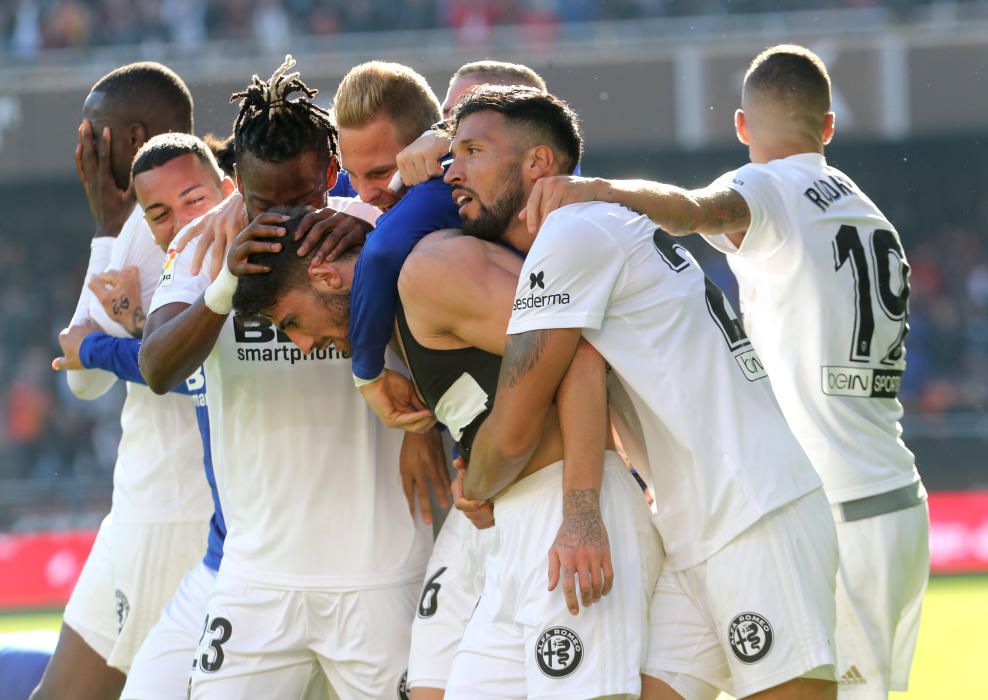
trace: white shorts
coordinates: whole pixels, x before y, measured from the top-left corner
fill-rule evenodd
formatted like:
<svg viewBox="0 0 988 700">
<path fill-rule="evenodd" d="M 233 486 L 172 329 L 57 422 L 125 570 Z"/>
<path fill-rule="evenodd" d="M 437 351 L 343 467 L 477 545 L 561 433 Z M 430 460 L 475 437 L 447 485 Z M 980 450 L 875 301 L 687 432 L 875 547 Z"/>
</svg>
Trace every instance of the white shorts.
<svg viewBox="0 0 988 700">
<path fill-rule="evenodd" d="M 922 600 L 928 579 L 930 562 L 928 529 L 929 520 L 927 503 L 922 503 L 913 507 L 861 520 L 837 523 L 837 536 L 840 549 L 840 569 L 837 581 L 837 653 L 840 696 L 858 698 L 885 698 L 889 691 L 906 691 L 917 636 Z"/>
<path fill-rule="evenodd" d="M 834 680 L 835 581 L 837 568 L 837 547 L 831 511 L 821 488 L 766 515 L 703 563 L 681 571 L 663 570 L 649 608 L 651 635 L 644 673 L 669 684 L 687 700 L 715 698 L 719 690 L 741 698 L 802 676 Z"/>
<path fill-rule="evenodd" d="M 139 647 L 158 619 L 165 605 L 173 595 L 183 577 L 203 555 L 209 523 L 117 523 L 110 513 L 102 522 L 92 549 L 65 610 L 64 622 L 113 667 L 127 673 Z"/>
<path fill-rule="evenodd" d="M 615 453 L 607 452 L 600 498 L 602 516 L 608 533 L 614 572 L 614 586 L 608 596 L 575 616 L 568 612 L 561 587 L 547 592 L 547 557 L 562 521 L 562 462 L 553 464 L 523 479 L 496 500 L 494 536 L 486 565 L 483 595 L 467 626 L 446 687 L 446 700 L 528 698 L 582 698 L 640 693 L 640 669 L 644 657 L 648 596 L 661 564 L 661 550 L 642 491 Z"/>
<path fill-rule="evenodd" d="M 426 571 L 426 575 L 411 632 L 411 646 L 408 667 L 407 688 L 445 688 L 453 660 L 467 624 L 477 604 L 483 588 L 485 559 L 494 533 L 494 529 L 478 530 L 461 511 L 453 509 L 448 514 L 434 546 Z"/>
<path fill-rule="evenodd" d="M 122 700 L 183 700 L 187 698 L 195 651 L 201 635 L 208 602 L 217 574 L 201 562 L 183 578 L 174 596 L 165 607 L 157 624 L 153 627 L 134 659 L 121 696 Z"/>
<path fill-rule="evenodd" d="M 314 672 L 324 675 L 342 700 L 396 698 L 408 660 L 410 630 L 421 588 L 421 580 L 393 586 L 346 592 L 314 590 L 287 590 L 262 587 L 222 571 L 222 566 L 209 601 L 204 632 L 196 650 L 192 675 L 191 697 L 213 700 L 231 698 L 304 698 Z"/>
</svg>

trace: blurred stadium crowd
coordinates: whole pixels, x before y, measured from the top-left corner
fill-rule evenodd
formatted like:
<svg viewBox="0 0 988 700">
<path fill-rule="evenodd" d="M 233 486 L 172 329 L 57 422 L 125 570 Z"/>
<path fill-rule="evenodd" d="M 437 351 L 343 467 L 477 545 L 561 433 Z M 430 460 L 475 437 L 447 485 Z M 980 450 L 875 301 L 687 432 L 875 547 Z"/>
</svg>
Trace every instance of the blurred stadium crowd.
<svg viewBox="0 0 988 700">
<path fill-rule="evenodd" d="M 11 0 L 0 4 L 0 46 L 8 54 L 30 56 L 44 49 L 164 43 L 192 46 L 208 40 L 256 40 L 268 43 L 286 42 L 299 34 L 324 35 L 347 32 L 445 28 L 454 30 L 458 39 L 465 44 L 483 40 L 498 25 L 518 25 L 529 29 L 529 38 L 551 40 L 560 28 L 574 29 L 582 22 L 647 18 L 851 8 L 884 7 L 903 14 L 916 8 L 942 4 L 936 0 L 824 0 L 818 3 L 807 0 L 342 0 Z"/>
</svg>

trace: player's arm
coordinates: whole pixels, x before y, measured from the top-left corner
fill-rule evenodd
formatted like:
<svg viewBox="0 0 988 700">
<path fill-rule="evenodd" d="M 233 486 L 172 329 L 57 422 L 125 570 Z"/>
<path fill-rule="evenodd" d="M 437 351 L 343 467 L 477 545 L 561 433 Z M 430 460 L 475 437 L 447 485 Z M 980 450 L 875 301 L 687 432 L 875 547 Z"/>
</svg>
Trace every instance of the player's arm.
<svg viewBox="0 0 988 700">
<path fill-rule="evenodd" d="M 60 371 L 75 369 L 97 369 L 110 372 L 122 380 L 140 384 L 147 384 L 140 372 L 138 359 L 141 340 L 134 338 L 120 338 L 103 333 L 96 325 L 81 324 L 65 329 L 58 337 L 64 354 L 53 361 L 53 369 Z M 175 388 L 174 392 L 187 395 L 191 393 L 184 383 Z"/>
<path fill-rule="evenodd" d="M 574 357 L 581 335 L 581 328 L 533 330 L 508 337 L 500 372 L 494 407 L 475 437 L 464 489 L 466 498 L 476 500 L 490 499 L 513 482 L 524 468 L 540 441 L 545 420 L 558 388 Z"/>
<path fill-rule="evenodd" d="M 240 274 L 256 274 L 268 272 L 268 267 L 247 262 L 248 256 L 258 252 L 277 252 L 281 243 L 267 241 L 285 234 L 285 229 L 279 226 L 288 217 L 278 214 L 261 214 L 236 237 L 227 257 L 227 264 L 207 290 L 191 304 L 178 302 L 165 304 L 154 310 L 146 321 L 143 341 L 139 356 L 140 369 L 148 385 L 155 393 L 162 394 L 172 390 L 197 370 L 209 355 L 230 312 L 237 279 Z"/>
<path fill-rule="evenodd" d="M 575 615 L 579 612 L 575 578 L 579 581 L 580 596 L 583 607 L 588 607 L 610 592 L 613 582 L 613 575 L 607 531 L 602 518 L 599 502 L 608 429 L 607 412 L 606 368 L 603 357 L 585 340 L 581 339 L 571 363 L 557 391 L 556 400 L 563 442 L 564 459 L 563 472 L 563 520 L 549 554 L 549 591 L 554 590 L 560 580 L 569 611 Z"/>
<path fill-rule="evenodd" d="M 672 185 L 643 180 L 608 180 L 599 178 L 552 177 L 539 180 L 533 189 L 524 215 L 532 232 L 536 232 L 548 214 L 559 207 L 579 202 L 600 201 L 620 204 L 647 216 L 670 234 L 680 236 L 695 232 L 707 235 L 725 235 L 738 247 L 751 222 L 750 210 L 744 198 L 734 190 L 724 184 L 715 183 L 703 189 L 688 190 Z"/>
<path fill-rule="evenodd" d="M 376 230 L 368 239 L 357 262 L 351 293 L 350 339 L 354 379 L 364 398 L 386 426 L 415 429 L 411 426 L 394 423 L 395 405 L 384 382 L 384 355 L 392 334 L 392 327 L 398 299 L 397 283 L 402 267 L 415 245 L 426 235 L 436 230 L 457 227 L 460 220 L 447 186 L 439 179 L 412 188 L 386 216 L 379 220 Z"/>
<path fill-rule="evenodd" d="M 504 356 L 506 327 L 510 318 L 514 291 L 519 267 L 510 269 L 493 261 L 487 254 L 489 248 L 480 240 L 451 231 L 433 233 L 414 250 L 401 270 L 398 282 L 399 295 L 404 302 L 406 318 L 428 335 L 454 337 L 469 345 L 500 356 Z"/>
</svg>

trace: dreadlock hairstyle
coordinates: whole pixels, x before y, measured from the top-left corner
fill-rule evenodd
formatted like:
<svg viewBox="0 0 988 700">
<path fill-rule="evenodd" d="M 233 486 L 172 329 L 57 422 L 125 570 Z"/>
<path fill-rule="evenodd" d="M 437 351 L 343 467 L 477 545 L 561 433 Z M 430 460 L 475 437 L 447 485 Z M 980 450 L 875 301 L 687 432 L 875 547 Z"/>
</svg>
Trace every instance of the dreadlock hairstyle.
<svg viewBox="0 0 988 700">
<path fill-rule="evenodd" d="M 311 100 L 319 91 L 309 87 L 301 80 L 299 72 L 288 73 L 297 63 L 291 55 L 287 55 L 284 62 L 266 82 L 254 74 L 246 89 L 231 96 L 231 103 L 240 100 L 240 111 L 233 125 L 233 141 L 236 158 L 239 162 L 245 152 L 249 152 L 262 161 L 275 163 L 292 159 L 304 152 L 316 150 L 329 158 L 338 156 L 338 133 L 330 114 Z M 290 99 L 294 93 L 302 93 L 298 98 Z"/>
</svg>

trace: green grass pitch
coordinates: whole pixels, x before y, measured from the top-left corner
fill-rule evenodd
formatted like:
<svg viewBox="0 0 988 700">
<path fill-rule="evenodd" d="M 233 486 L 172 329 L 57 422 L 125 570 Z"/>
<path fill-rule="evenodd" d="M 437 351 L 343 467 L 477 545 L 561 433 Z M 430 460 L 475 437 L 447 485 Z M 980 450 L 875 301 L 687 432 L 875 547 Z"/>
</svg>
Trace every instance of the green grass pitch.
<svg viewBox="0 0 988 700">
<path fill-rule="evenodd" d="M 982 668 L 988 659 L 988 577 L 958 577 L 932 579 L 924 603 L 918 646 L 912 669 L 910 689 L 907 693 L 892 693 L 891 700 L 964 700 L 988 697 L 988 672 Z M 58 612 L 0 614 L 0 633 L 59 628 L 61 616 Z"/>
</svg>

